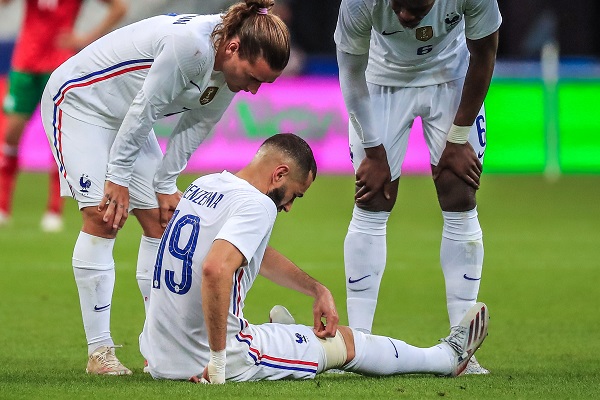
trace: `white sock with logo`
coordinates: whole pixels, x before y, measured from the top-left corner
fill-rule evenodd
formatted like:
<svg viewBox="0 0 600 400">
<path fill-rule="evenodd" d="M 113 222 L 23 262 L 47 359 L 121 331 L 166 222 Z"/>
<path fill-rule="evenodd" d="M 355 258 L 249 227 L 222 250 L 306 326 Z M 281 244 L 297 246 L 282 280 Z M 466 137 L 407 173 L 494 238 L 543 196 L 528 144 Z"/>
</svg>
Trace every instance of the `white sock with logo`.
<svg viewBox="0 0 600 400">
<path fill-rule="evenodd" d="M 374 314 L 376 308 L 379 289 L 386 262 L 386 226 L 390 212 L 374 212 L 363 210 L 355 206 L 344 244 L 344 255 L 347 295 L 347 307 L 349 326 L 367 333 L 371 333 Z"/>
<path fill-rule="evenodd" d="M 456 326 L 465 314 L 476 302 L 480 284 L 484 254 L 482 233 L 478 219 L 477 208 L 464 212 L 442 212 L 444 221 L 440 253 L 440 260 L 445 279 L 448 314 L 451 326 Z"/>
<path fill-rule="evenodd" d="M 80 232 L 74 248 L 72 261 L 75 279 L 78 289 L 84 328 L 88 345 L 88 355 L 101 346 L 114 346 L 110 331 L 110 311 L 115 280 L 115 273 L 113 255 L 113 250 L 115 239 L 107 239 Z"/>
<path fill-rule="evenodd" d="M 152 285 L 152 282 L 156 258 L 161 239 L 142 236 L 139 249 L 137 262 L 136 275 L 137 282 L 144 302 L 145 311 L 147 315 Z"/>
<path fill-rule="evenodd" d="M 365 334 L 353 329 L 355 348 L 355 358 L 341 368 L 347 371 L 356 372 L 364 375 L 381 376 L 414 373 L 432 373 L 442 375 L 446 375 L 452 372 L 455 354 L 447 344 L 441 344 L 427 348 L 419 348 L 408 344 L 400 340 L 381 336 Z"/>
</svg>

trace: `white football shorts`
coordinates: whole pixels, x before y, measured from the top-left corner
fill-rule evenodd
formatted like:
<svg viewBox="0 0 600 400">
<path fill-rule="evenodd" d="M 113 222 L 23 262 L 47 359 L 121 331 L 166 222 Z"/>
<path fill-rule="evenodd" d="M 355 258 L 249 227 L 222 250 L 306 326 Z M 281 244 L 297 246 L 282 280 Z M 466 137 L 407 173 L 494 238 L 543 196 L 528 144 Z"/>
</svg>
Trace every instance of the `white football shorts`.
<svg viewBox="0 0 600 400">
<path fill-rule="evenodd" d="M 228 339 L 226 350 L 226 365 L 225 372 L 227 381 L 239 382 L 265 380 L 297 379 L 313 379 L 317 373 L 322 372 L 325 361 L 325 351 L 319 340 L 313 332 L 311 327 L 293 324 L 266 323 L 259 325 L 246 325 L 243 330 Z M 197 356 L 199 343 L 184 341 L 177 342 L 173 337 L 169 337 L 169 341 L 175 341 L 169 344 L 170 350 L 169 354 L 162 354 L 164 345 L 157 342 L 150 343 L 145 330 L 140 336 L 140 348 L 142 353 L 148 360 L 150 374 L 156 379 L 187 380 L 193 376 L 202 374 L 205 367 Z M 165 356 L 170 359 L 161 365 L 160 359 Z M 152 346 L 160 346 L 157 352 L 153 351 Z M 208 354 L 205 355 L 206 363 L 208 363 Z M 195 346 L 192 349 L 185 346 Z"/>
<path fill-rule="evenodd" d="M 275 380 L 288 379 L 313 379 L 316 374 L 321 372 L 325 362 L 325 350 L 310 326 L 291 324 L 266 323 L 259 325 L 250 325 L 235 336 L 235 351 L 230 355 L 228 347 L 226 374 L 227 380 L 236 381 Z"/>
<path fill-rule="evenodd" d="M 378 131 L 386 150 L 391 173 L 393 181 L 401 175 L 401 167 L 406 154 L 410 130 L 415 118 L 421 117 L 422 121 L 424 138 L 430 152 L 430 164 L 437 165 L 445 147 L 447 134 L 453 122 L 461 97 L 464 79 L 461 79 L 441 84 L 423 87 L 390 87 L 367 83 L 372 103 L 373 127 Z M 480 111 L 471 129 L 469 140 L 482 164 L 486 145 L 486 122 L 484 105 Z M 351 158 L 356 172 L 365 155 L 361 142 L 352 125 L 349 123 L 349 137 Z"/>
<path fill-rule="evenodd" d="M 79 209 L 100 204 L 103 198 L 106 173 L 110 149 L 118 131 L 94 125 L 71 117 L 60 110 L 52 101 L 49 94 L 45 91 L 42 100 L 42 121 L 53 155 L 58 167 L 61 185 L 61 196 L 72 196 L 79 203 Z M 153 130 L 151 131 L 147 141 L 142 147 L 134 164 L 134 168 L 129 187 L 130 202 L 128 210 L 159 208 L 153 185 L 153 178 L 163 155 Z"/>
</svg>

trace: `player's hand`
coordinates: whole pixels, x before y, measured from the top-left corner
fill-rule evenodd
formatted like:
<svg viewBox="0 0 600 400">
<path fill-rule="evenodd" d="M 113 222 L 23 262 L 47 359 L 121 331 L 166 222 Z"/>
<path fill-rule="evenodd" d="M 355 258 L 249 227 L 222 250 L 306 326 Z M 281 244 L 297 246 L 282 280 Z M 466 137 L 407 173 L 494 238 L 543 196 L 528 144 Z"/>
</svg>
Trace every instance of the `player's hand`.
<svg viewBox="0 0 600 400">
<path fill-rule="evenodd" d="M 103 221 L 109 225 L 111 225 L 113 230 L 121 229 L 124 225 L 128 217 L 129 200 L 130 200 L 128 188 L 114 183 L 107 180 L 105 181 L 104 196 L 101 202 L 98 206 L 98 211 L 106 210 L 103 217 Z"/>
<path fill-rule="evenodd" d="M 193 376 L 188 379 L 188 381 L 194 383 L 208 384 L 212 383 L 208 380 L 208 372 L 207 367 L 205 367 L 202 374 Z"/>
<path fill-rule="evenodd" d="M 320 338 L 334 337 L 338 328 L 339 318 L 333 297 L 330 291 L 325 287 L 323 285 L 314 301 L 313 308 L 314 325 L 313 330 L 316 336 Z"/>
<path fill-rule="evenodd" d="M 475 189 L 479 189 L 482 170 L 482 165 L 470 143 L 459 144 L 455 143 L 447 142 L 438 164 L 434 171 L 433 177 L 435 181 L 443 169 L 449 169 L 455 174 L 469 185 Z"/>
<path fill-rule="evenodd" d="M 197 376 L 193 376 L 188 380 L 195 383 L 225 384 L 226 350 L 216 351 L 211 350 L 210 355 L 209 362 L 205 368 L 203 372 L 201 377 Z"/>
<path fill-rule="evenodd" d="M 386 153 L 385 149 L 382 144 L 375 147 L 365 149 L 366 156 L 362 161 L 356 172 L 356 185 L 355 202 L 359 205 L 366 205 L 378 192 L 383 190 L 384 195 L 386 199 L 390 199 L 391 195 L 389 191 L 389 186 L 391 179 L 391 175 Z"/>
<path fill-rule="evenodd" d="M 178 191 L 172 194 L 166 194 L 156 193 L 157 198 L 159 206 L 160 214 L 160 225 L 165 229 L 174 212 L 182 196 L 182 191 Z"/>
</svg>

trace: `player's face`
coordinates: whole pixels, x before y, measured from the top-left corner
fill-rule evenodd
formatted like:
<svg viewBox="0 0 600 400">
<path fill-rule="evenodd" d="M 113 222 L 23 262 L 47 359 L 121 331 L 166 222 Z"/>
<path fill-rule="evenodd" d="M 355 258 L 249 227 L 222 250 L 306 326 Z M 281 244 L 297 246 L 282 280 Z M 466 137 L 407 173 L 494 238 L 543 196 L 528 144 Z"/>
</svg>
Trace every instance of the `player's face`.
<svg viewBox="0 0 600 400">
<path fill-rule="evenodd" d="M 281 71 L 276 71 L 272 70 L 264 59 L 260 57 L 253 63 L 239 57 L 239 53 L 236 49 L 224 62 L 222 68 L 227 85 L 232 92 L 244 91 L 256 94 L 262 83 L 272 83 L 281 75 Z"/>
<path fill-rule="evenodd" d="M 418 26 L 421 21 L 429 12 L 432 8 L 436 0 L 390 0 L 390 5 L 402 26 L 406 28 L 414 28 Z"/>
<path fill-rule="evenodd" d="M 296 198 L 302 197 L 313 181 L 312 175 L 310 172 L 306 182 L 300 182 L 290 179 L 285 183 L 278 187 L 274 188 L 267 192 L 267 196 L 271 197 L 277 208 L 278 212 L 283 211 L 288 212 L 291 210 L 293 203 Z"/>
</svg>

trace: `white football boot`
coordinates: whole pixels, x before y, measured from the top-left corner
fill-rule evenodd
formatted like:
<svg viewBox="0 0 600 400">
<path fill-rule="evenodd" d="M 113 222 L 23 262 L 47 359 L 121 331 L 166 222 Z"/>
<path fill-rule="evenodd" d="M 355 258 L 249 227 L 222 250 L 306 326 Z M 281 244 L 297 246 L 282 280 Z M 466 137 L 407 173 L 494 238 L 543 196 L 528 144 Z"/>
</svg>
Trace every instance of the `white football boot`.
<svg viewBox="0 0 600 400">
<path fill-rule="evenodd" d="M 110 347 L 108 346 L 101 346 L 94 351 L 89 357 L 88 363 L 86 369 L 87 374 L 100 375 L 130 375 L 133 373 L 119 361 L 114 352 L 114 347 L 121 347 L 119 346 Z"/>
<path fill-rule="evenodd" d="M 486 337 L 488 333 L 489 314 L 487 306 L 483 303 L 477 303 L 469 309 L 458 325 L 452 327 L 450 335 L 440 340 L 443 343 L 447 344 L 456 354 L 455 365 L 454 370 L 448 375 L 453 377 L 458 376 L 464 373 L 469 361 L 475 352 L 480 346 Z"/>
<path fill-rule="evenodd" d="M 490 374 L 490 371 L 482 366 L 480 364 L 477 359 L 473 356 L 472 356 L 467 365 L 467 367 L 464 372 L 464 375 L 485 375 Z"/>
<path fill-rule="evenodd" d="M 269 320 L 271 323 L 290 324 L 295 324 L 295 319 L 287 309 L 287 308 L 281 305 L 275 305 L 270 311 L 269 316 Z"/>
</svg>

